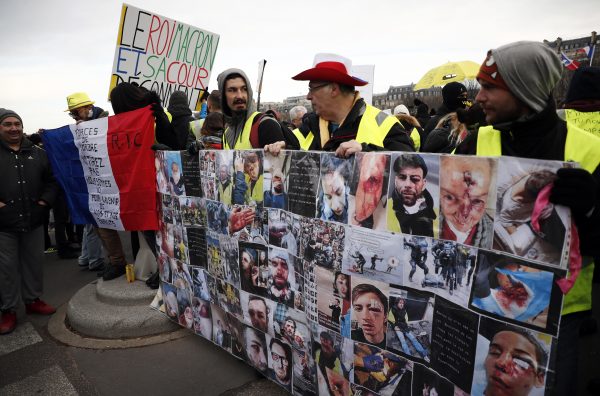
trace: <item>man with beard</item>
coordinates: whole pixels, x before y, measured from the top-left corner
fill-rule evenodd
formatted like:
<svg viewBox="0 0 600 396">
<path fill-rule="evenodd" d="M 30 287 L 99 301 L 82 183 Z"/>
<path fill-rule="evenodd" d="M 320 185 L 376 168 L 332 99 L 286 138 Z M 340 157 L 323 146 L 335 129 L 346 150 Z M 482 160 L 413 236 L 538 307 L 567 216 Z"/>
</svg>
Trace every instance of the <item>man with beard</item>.
<svg viewBox="0 0 600 396">
<path fill-rule="evenodd" d="M 267 357 L 266 353 L 267 351 L 265 337 L 261 332 L 250 327 L 245 327 L 243 335 L 244 341 L 246 361 L 262 373 L 266 375 L 267 367 Z"/>
<path fill-rule="evenodd" d="M 268 330 L 269 316 L 269 310 L 264 299 L 256 296 L 250 295 L 248 301 L 248 313 L 252 326 L 266 333 Z"/>
<path fill-rule="evenodd" d="M 290 346 L 286 344 L 282 341 L 276 338 L 272 338 L 269 344 L 269 347 L 271 355 L 272 367 L 269 371 L 269 376 L 279 384 L 289 391 L 290 391 L 291 379 L 292 355 Z"/>
<path fill-rule="evenodd" d="M 233 204 L 244 205 L 255 205 L 263 202 L 263 173 L 261 157 L 255 152 L 244 152 L 234 160 L 235 171 L 235 176 L 233 194 L 232 200 Z"/>
<path fill-rule="evenodd" d="M 240 250 L 240 268 L 241 286 L 242 290 L 252 293 L 260 294 L 260 290 L 258 287 L 258 281 L 259 271 L 257 261 L 256 253 L 255 249 L 245 248 Z"/>
<path fill-rule="evenodd" d="M 267 292 L 267 296 L 274 301 L 293 307 L 294 297 L 294 292 L 291 288 L 290 283 L 288 280 L 289 270 L 289 263 L 290 259 L 287 251 L 272 249 L 270 257 L 271 278 L 269 282 L 269 287 Z"/>
<path fill-rule="evenodd" d="M 230 172 L 229 166 L 226 164 L 222 164 L 219 166 L 218 181 L 218 200 L 226 204 L 230 205 L 232 201 L 232 189 L 233 187 Z"/>
<path fill-rule="evenodd" d="M 261 113 L 253 111 L 252 100 L 253 92 L 246 74 L 242 70 L 232 68 L 224 71 L 217 77 L 218 87 L 221 94 L 221 106 L 228 126 L 223 135 L 223 149 L 243 149 L 262 148 L 269 144 L 278 143 L 289 149 L 296 149 L 296 139 L 292 136 L 291 140 L 286 141 L 285 132 L 274 118 L 264 117 Z"/>
<path fill-rule="evenodd" d="M 434 210 L 434 202 L 432 196 L 425 188 L 428 169 L 422 157 L 416 154 L 402 154 L 394 161 L 393 168 L 395 176 L 394 187 L 388 200 L 387 209 L 388 231 L 433 237 L 433 222 L 436 217 Z"/>
<path fill-rule="evenodd" d="M 272 208 L 287 209 L 287 200 L 288 202 L 287 194 L 284 189 L 284 175 L 280 169 L 275 169 L 272 173 L 271 186 L 271 190 L 264 192 L 264 206 Z"/>
</svg>

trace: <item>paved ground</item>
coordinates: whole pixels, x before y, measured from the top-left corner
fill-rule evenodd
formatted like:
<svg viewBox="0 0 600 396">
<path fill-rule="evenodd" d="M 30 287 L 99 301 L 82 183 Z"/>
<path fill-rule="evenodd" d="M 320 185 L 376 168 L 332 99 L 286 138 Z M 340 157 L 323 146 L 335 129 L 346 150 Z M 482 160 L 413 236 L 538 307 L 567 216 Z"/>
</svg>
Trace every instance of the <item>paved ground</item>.
<svg viewBox="0 0 600 396">
<path fill-rule="evenodd" d="M 0 337 L 0 395 L 152 395 L 175 394 L 244 396 L 285 394 L 278 387 L 266 380 L 257 378 L 254 370 L 200 337 L 191 334 L 182 338 L 159 344 L 137 348 L 105 350 L 76 348 L 59 343 L 48 334 L 48 317 L 26 316 L 23 307 L 19 313 L 19 326 L 13 334 Z M 75 260 L 59 260 L 54 253 L 45 257 L 45 299 L 56 307 L 65 304 L 75 292 L 88 283 L 96 279 L 95 273 L 80 270 Z M 585 391 L 585 385 L 590 377 L 600 377 L 597 363 L 600 358 L 600 338 L 598 334 L 581 339 L 580 387 L 573 395 L 593 395 Z M 600 308 L 600 288 L 595 288 L 595 306 Z M 599 308 L 595 314 L 600 321 Z"/>
</svg>

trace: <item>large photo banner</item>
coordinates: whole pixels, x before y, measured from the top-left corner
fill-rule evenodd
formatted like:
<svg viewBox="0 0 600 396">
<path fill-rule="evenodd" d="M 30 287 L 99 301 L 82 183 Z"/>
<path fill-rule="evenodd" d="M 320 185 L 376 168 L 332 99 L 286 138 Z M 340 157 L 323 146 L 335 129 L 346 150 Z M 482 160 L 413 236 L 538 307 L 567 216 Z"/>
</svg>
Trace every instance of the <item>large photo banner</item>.
<svg viewBox="0 0 600 396">
<path fill-rule="evenodd" d="M 154 118 L 149 107 L 117 115 L 47 130 L 42 135 L 42 140 L 56 177 L 64 192 L 74 224 L 93 224 L 99 227 L 118 230 L 154 230 L 158 228 L 155 179 L 154 153 L 151 149 L 154 139 Z"/>
<path fill-rule="evenodd" d="M 187 95 L 189 107 L 193 111 L 199 111 L 201 106 L 201 96 L 207 89 L 219 42 L 219 35 L 127 4 L 123 4 L 118 34 L 109 92 L 118 84 L 122 82 L 136 83 L 143 87 L 158 93 L 165 105 L 174 91 L 182 91 Z"/>
<path fill-rule="evenodd" d="M 567 208 L 549 205 L 533 216 L 539 192 L 547 188 L 564 162 L 392 152 L 359 153 L 350 159 L 339 159 L 332 153 L 284 151 L 275 157 L 260 150 L 205 151 L 193 156 L 186 152 L 162 151 L 156 153 L 156 178 L 160 201 L 160 224 L 156 239 L 162 299 L 154 302 L 174 321 L 225 349 L 295 395 L 420 395 L 550 394 L 563 297 L 556 281 L 566 276 L 570 244 L 571 216 Z M 177 183 L 170 173 L 173 168 L 184 170 Z"/>
</svg>

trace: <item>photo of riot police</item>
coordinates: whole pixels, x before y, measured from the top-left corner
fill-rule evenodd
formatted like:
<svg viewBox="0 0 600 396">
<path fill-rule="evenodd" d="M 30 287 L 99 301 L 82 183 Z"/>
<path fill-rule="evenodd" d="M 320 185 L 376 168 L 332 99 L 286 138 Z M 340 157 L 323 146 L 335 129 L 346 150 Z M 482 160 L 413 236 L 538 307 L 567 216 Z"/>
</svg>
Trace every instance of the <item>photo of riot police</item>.
<svg viewBox="0 0 600 396">
<path fill-rule="evenodd" d="M 269 244 L 280 247 L 285 249 L 294 256 L 299 257 L 300 229 L 300 217 L 284 210 L 270 209 L 269 212 Z"/>
<path fill-rule="evenodd" d="M 561 162 L 556 162 L 553 168 L 547 162 L 541 167 L 537 161 L 506 157 L 499 158 L 498 190 L 493 248 L 502 251 L 537 262 L 559 266 L 568 260 L 568 250 L 565 243 L 570 225 L 570 216 L 567 208 L 548 203 L 539 213 L 534 215 L 534 207 L 538 198 L 542 192 L 549 192 L 552 184 L 556 178 L 556 171 L 565 165 Z"/>
<path fill-rule="evenodd" d="M 470 307 L 478 311 L 512 323 L 557 334 L 562 294 L 555 281 L 564 275 L 565 271 L 486 251 L 480 251 L 478 256 Z"/>
<path fill-rule="evenodd" d="M 482 316 L 477 341 L 477 350 L 475 360 L 475 367 L 471 395 L 476 396 L 490 395 L 541 396 L 545 394 L 546 373 L 551 370 L 550 357 L 551 344 L 550 337 L 519 327 L 513 326 L 484 317 Z"/>
<path fill-rule="evenodd" d="M 355 166 L 353 172 L 350 186 L 349 205 L 349 224 L 377 230 L 386 230 L 386 211 L 387 191 L 389 172 L 390 154 L 371 152 L 360 152 L 356 154 Z"/>
<path fill-rule="evenodd" d="M 352 305 L 351 314 L 351 336 L 352 340 L 364 343 L 368 343 L 385 350 L 386 345 L 386 333 L 388 310 L 388 301 L 389 285 L 384 283 L 356 276 L 352 278 L 352 286 L 351 301 Z"/>
<path fill-rule="evenodd" d="M 382 396 L 405 395 L 410 394 L 413 364 L 408 360 L 392 353 L 373 346 L 357 342 L 354 345 L 354 383 L 364 387 Z"/>
<path fill-rule="evenodd" d="M 431 349 L 431 336 L 434 308 L 434 295 L 426 292 L 420 292 L 414 289 L 404 288 L 400 286 L 391 286 L 389 303 L 390 311 L 388 315 L 387 342 L 387 349 L 398 354 L 408 356 L 414 360 L 420 360 L 426 363 L 430 363 Z"/>
<path fill-rule="evenodd" d="M 239 261 L 240 283 L 241 289 L 249 293 L 261 295 L 265 295 L 270 272 L 267 256 L 268 247 L 264 245 L 254 243 L 239 241 Z"/>
<path fill-rule="evenodd" d="M 273 301 L 284 304 L 290 307 L 294 307 L 294 296 L 296 289 L 296 284 L 294 266 L 294 258 L 287 251 L 280 248 L 270 247 L 268 256 L 270 272 L 267 287 L 266 296 Z"/>
<path fill-rule="evenodd" d="M 268 360 L 267 355 L 268 351 L 267 348 L 266 337 L 264 333 L 249 326 L 244 326 L 242 336 L 245 350 L 244 359 L 247 363 L 255 368 L 264 375 L 268 375 Z"/>
<path fill-rule="evenodd" d="M 291 392 L 292 382 L 292 371 L 293 363 L 292 348 L 284 341 L 275 337 L 267 336 L 268 348 L 268 374 L 269 378 L 289 392 Z"/>
<path fill-rule="evenodd" d="M 439 199 L 439 155 L 399 153 L 392 155 L 392 167 L 389 185 L 387 207 L 387 231 L 430 237 L 437 236 Z"/>
<path fill-rule="evenodd" d="M 264 179 L 263 183 L 264 193 L 264 207 L 288 210 L 288 176 L 291 157 L 291 152 L 282 151 L 278 156 L 274 156 L 269 153 L 265 153 L 264 160 Z"/>
<path fill-rule="evenodd" d="M 222 271 L 220 278 L 234 285 L 236 288 L 240 288 L 240 274 L 238 261 L 239 257 L 238 248 L 238 240 L 226 235 L 219 235 L 219 242 L 221 250 L 221 256 L 220 254 Z"/>
<path fill-rule="evenodd" d="M 467 245 L 489 249 L 492 245 L 495 207 L 497 160 L 492 158 L 449 156 L 440 156 L 440 238 L 459 242 Z"/>
<path fill-rule="evenodd" d="M 223 204 L 219 202 L 207 200 L 206 205 L 207 224 L 209 230 L 222 234 L 228 234 L 229 230 L 229 212 L 227 207 Z"/>
<path fill-rule="evenodd" d="M 417 289 L 429 291 L 463 306 L 467 305 L 470 293 L 469 283 L 474 263 L 474 252 L 468 247 L 464 248 L 455 242 L 414 236 L 403 236 L 404 256 L 401 261 L 410 265 L 410 270 L 404 272 L 404 285 Z M 464 255 L 465 250 L 469 253 Z"/>
<path fill-rule="evenodd" d="M 304 258 L 304 260 L 334 271 L 340 271 L 342 267 L 342 262 L 346 229 L 344 225 L 312 218 L 300 217 L 300 230 L 302 230 L 300 238 L 300 251 L 299 256 Z"/>
<path fill-rule="evenodd" d="M 349 382 L 353 365 L 354 353 L 354 344 L 350 339 L 342 337 L 340 334 L 320 326 L 316 326 L 313 332 L 313 344 L 312 349 L 314 362 L 316 366 L 316 374 L 318 390 L 320 395 L 346 395 L 349 388 Z"/>
<path fill-rule="evenodd" d="M 321 153 L 320 179 L 317 203 L 317 217 L 322 220 L 333 221 L 345 224 L 348 224 L 348 198 L 350 190 L 349 186 L 354 164 L 354 157 L 347 159 L 338 158 L 334 153 Z"/>
</svg>

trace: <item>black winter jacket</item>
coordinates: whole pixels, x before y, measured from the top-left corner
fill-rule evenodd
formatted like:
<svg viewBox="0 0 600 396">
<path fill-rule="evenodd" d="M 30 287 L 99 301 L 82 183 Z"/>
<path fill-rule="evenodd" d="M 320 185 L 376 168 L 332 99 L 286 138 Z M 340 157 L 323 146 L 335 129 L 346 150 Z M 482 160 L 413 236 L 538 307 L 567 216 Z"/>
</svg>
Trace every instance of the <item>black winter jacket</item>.
<svg viewBox="0 0 600 396">
<path fill-rule="evenodd" d="M 3 181 L 0 185 L 0 201 L 6 205 L 0 208 L 0 232 L 27 232 L 43 224 L 45 207 L 36 203 L 41 200 L 51 205 L 53 204 L 58 190 L 58 185 L 53 176 L 49 161 L 44 150 L 32 144 L 27 138 L 23 138 L 20 151 L 11 150 L 4 141 L 0 141 L 0 168 L 3 172 Z"/>
</svg>

